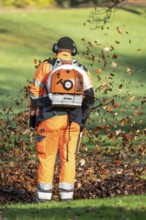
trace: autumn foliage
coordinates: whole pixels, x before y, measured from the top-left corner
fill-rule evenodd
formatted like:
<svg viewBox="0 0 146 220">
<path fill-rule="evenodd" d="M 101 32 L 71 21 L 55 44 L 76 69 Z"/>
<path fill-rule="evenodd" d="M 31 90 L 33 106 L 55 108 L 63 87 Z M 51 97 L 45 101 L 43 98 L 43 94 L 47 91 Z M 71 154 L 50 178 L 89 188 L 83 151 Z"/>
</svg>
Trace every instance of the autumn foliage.
<svg viewBox="0 0 146 220">
<path fill-rule="evenodd" d="M 111 46 L 102 48 L 97 56 L 93 53 L 92 49 L 99 42 L 89 42 L 85 38 L 81 39 L 87 43 L 87 50 L 82 54 L 91 66 L 97 66 L 98 63 L 99 68 L 95 68 L 95 73 L 96 85 L 95 90 L 98 95 L 96 104 L 89 119 L 83 134 L 83 141 L 80 147 L 80 152 L 77 156 L 77 173 L 75 183 L 75 188 L 74 199 L 80 199 L 112 196 L 119 195 L 142 194 L 146 193 L 146 180 L 142 177 L 146 177 L 146 129 L 145 124 L 141 118 L 144 117 L 144 109 L 146 101 L 146 97 L 138 93 L 131 94 L 129 91 L 129 79 L 128 85 L 121 80 L 117 86 L 114 82 L 116 71 L 118 55 L 114 52 L 114 47 Z M 35 148 L 35 132 L 28 129 L 29 109 L 20 111 L 18 114 L 15 114 L 12 107 L 2 106 L 1 113 L 4 117 L 0 119 L 0 197 L 0 204 L 16 202 L 21 202 L 30 203 L 34 201 L 36 188 L 37 168 L 38 163 Z M 53 200 L 59 200 L 57 189 L 58 180 L 58 176 L 60 168 L 60 160 L 58 155 L 57 157 L 55 167 L 54 183 Z M 132 67 L 128 66 L 124 73 L 128 76 L 132 76 Z M 106 70 L 109 63 L 112 70 L 104 78 L 102 74 Z M 25 86 L 24 91 L 24 97 L 28 99 L 29 86 Z M 117 26 L 118 33 L 122 35 L 122 30 Z M 20 104 L 21 100 L 16 100 L 16 105 Z M 116 92 L 112 91 L 114 87 Z M 8 116 L 11 112 L 11 117 Z"/>
</svg>

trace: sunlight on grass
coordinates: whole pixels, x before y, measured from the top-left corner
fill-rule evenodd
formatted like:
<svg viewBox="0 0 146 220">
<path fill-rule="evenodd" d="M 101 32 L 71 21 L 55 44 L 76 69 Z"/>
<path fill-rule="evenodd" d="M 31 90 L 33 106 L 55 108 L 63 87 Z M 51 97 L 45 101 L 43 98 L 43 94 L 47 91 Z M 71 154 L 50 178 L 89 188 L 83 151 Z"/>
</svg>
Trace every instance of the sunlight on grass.
<svg viewBox="0 0 146 220">
<path fill-rule="evenodd" d="M 93 77 L 95 89 L 102 85 L 110 85 L 112 89 L 105 94 L 102 89 L 96 92 L 98 98 L 102 101 L 105 99 L 104 106 L 96 109 L 91 115 L 90 119 L 86 126 L 92 134 L 92 128 L 97 132 L 97 126 L 106 124 L 113 126 L 115 119 L 111 113 L 115 112 L 120 123 L 112 129 L 115 133 L 119 128 L 129 133 L 133 125 L 134 129 L 134 136 L 136 139 L 136 132 L 145 128 L 145 114 L 140 113 L 145 111 L 145 105 L 140 102 L 145 100 L 146 94 L 145 88 L 146 84 L 145 79 L 146 64 L 145 60 L 146 50 L 146 41 L 145 37 L 146 27 L 146 23 L 145 16 L 135 14 L 119 9 L 115 14 L 112 21 L 102 30 L 101 29 L 91 30 L 90 24 L 83 25 L 88 18 L 88 16 L 92 9 L 85 8 L 83 9 L 62 9 L 38 11 L 19 12 L 15 13 L 4 12 L 0 14 L 0 19 L 1 23 L 0 30 L 0 79 L 1 83 L 0 100 L 1 110 L 0 108 L 1 117 L 8 118 L 8 109 L 12 104 L 14 112 L 10 112 L 11 117 L 14 117 L 16 113 L 28 109 L 27 104 L 29 100 L 24 98 L 24 86 L 28 84 L 32 79 L 35 69 L 33 59 L 43 60 L 54 55 L 51 50 L 52 44 L 62 36 L 69 36 L 74 39 L 78 47 L 79 53 L 75 58 L 88 67 Z M 135 196 L 123 196 L 121 197 L 78 200 L 67 202 L 58 202 L 52 201 L 51 203 L 39 204 L 22 204 L 7 205 L 1 208 L 0 215 L 6 216 L 9 220 L 49 219 L 72 220 L 76 219 L 85 220 L 93 219 L 118 220 L 145 220 L 146 205 L 146 199 L 145 195 Z M 100 129 L 99 135 L 94 134 L 93 138 L 103 150 L 108 157 L 106 150 L 111 148 L 116 151 L 120 150 L 118 143 L 121 139 L 117 139 L 115 145 L 112 139 L 107 139 L 104 129 Z M 106 103 L 113 98 L 116 103 L 120 102 L 119 107 L 111 112 L 107 110 Z M 83 138 L 83 145 L 88 146 L 89 151 L 95 147 L 97 143 L 92 141 L 85 135 Z M 112 48 L 112 51 L 103 52 L 107 59 L 107 63 L 104 68 L 104 60 L 100 58 L 101 52 L 105 49 Z M 145 139 L 144 135 L 139 135 L 136 143 L 138 147 Z M 127 124 L 121 120 L 127 117 L 132 117 L 132 124 Z M 133 164 L 136 152 L 129 158 Z M 128 155 L 129 148 L 125 144 L 125 151 Z M 145 164 L 145 156 L 140 160 Z M 121 29 L 122 33 L 117 32 L 119 26 Z M 133 146 L 132 152 L 136 149 L 131 139 Z M 95 72 L 99 69 L 103 70 L 100 73 Z M 145 174 L 140 177 L 146 179 Z M 113 61 L 116 67 L 111 66 Z M 135 113 L 138 109 L 140 114 Z M 130 68 L 130 73 L 126 69 Z M 21 104 L 17 105 L 18 100 Z M 94 54 L 95 60 L 92 60 Z M 142 106 L 141 110 L 138 106 Z"/>
<path fill-rule="evenodd" d="M 28 219 L 36 219 L 40 220 L 43 219 L 47 219 L 51 220 L 56 219 L 62 220 L 69 219 L 78 219 L 82 220 L 97 219 L 107 219 L 111 220 L 116 219 L 129 219 L 136 220 L 138 216 L 142 220 L 146 219 L 145 218 L 146 205 L 145 207 L 146 200 L 146 196 L 124 196 L 122 197 L 109 198 L 90 200 L 82 200 L 66 202 L 53 202 L 41 204 L 29 204 L 23 205 L 25 204 L 10 205 L 3 209 L 3 216 L 9 216 L 8 219 L 23 219 L 21 220 Z"/>
</svg>

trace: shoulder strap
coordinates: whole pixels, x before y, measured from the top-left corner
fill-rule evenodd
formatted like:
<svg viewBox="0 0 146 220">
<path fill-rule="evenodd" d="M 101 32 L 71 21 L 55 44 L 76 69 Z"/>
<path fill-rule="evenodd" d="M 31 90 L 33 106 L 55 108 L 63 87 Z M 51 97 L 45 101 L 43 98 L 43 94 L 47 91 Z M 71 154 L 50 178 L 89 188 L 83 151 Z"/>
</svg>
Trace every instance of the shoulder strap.
<svg viewBox="0 0 146 220">
<path fill-rule="evenodd" d="M 54 70 L 58 67 L 65 64 L 70 64 L 74 66 L 78 66 L 81 67 L 81 64 L 78 63 L 77 60 L 63 60 L 59 58 L 54 58 L 50 57 L 50 58 L 44 60 L 44 63 L 46 61 L 51 64 Z"/>
<path fill-rule="evenodd" d="M 43 62 L 47 61 L 47 62 L 53 66 L 54 66 L 55 62 L 56 62 L 56 58 L 54 58 L 50 57 L 50 58 L 44 60 Z"/>
</svg>

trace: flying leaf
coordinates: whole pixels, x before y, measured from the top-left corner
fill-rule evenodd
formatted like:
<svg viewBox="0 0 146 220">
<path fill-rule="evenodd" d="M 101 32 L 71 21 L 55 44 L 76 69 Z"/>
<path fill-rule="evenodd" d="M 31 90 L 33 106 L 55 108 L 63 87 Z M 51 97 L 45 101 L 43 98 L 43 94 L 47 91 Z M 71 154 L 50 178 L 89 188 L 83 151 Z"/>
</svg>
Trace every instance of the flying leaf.
<svg viewBox="0 0 146 220">
<path fill-rule="evenodd" d="M 116 28 L 118 33 L 122 34 L 123 32 L 121 28 L 119 27 Z"/>
<path fill-rule="evenodd" d="M 129 39 L 129 40 L 130 45 L 132 41 Z"/>
<path fill-rule="evenodd" d="M 119 89 L 122 89 L 123 85 L 124 84 L 120 84 L 119 87 Z"/>
<path fill-rule="evenodd" d="M 115 54 L 113 54 L 112 59 L 117 59 L 118 56 Z"/>
<path fill-rule="evenodd" d="M 93 45 L 89 40 L 88 44 L 92 47 L 93 47 Z"/>
<path fill-rule="evenodd" d="M 123 126 L 125 125 L 125 119 L 124 117 L 121 121 L 120 119 L 120 125 Z"/>
<path fill-rule="evenodd" d="M 115 43 L 120 44 L 120 42 L 116 40 Z"/>
<path fill-rule="evenodd" d="M 132 71 L 131 68 L 127 67 L 127 71 L 128 75 L 131 75 Z"/>
<path fill-rule="evenodd" d="M 129 98 L 129 101 L 132 102 L 135 100 L 135 96 L 133 96 Z"/>
<path fill-rule="evenodd" d="M 34 64 L 37 64 L 38 60 L 36 58 L 33 60 Z"/>
<path fill-rule="evenodd" d="M 113 112 L 113 107 L 112 106 L 108 106 L 108 110 L 109 112 Z"/>
<path fill-rule="evenodd" d="M 111 67 L 116 68 L 117 67 L 117 63 L 113 62 L 112 61 Z"/>
<path fill-rule="evenodd" d="M 96 72 L 98 74 L 99 74 L 103 71 L 100 69 L 96 69 L 95 73 Z"/>
<path fill-rule="evenodd" d="M 136 116 L 138 116 L 140 112 L 139 108 L 138 110 L 136 110 L 133 114 Z"/>
<path fill-rule="evenodd" d="M 120 102 L 116 102 L 114 106 L 117 107 L 121 106 L 121 103 Z"/>
<path fill-rule="evenodd" d="M 106 52 L 110 51 L 110 47 L 104 47 L 103 51 L 104 50 Z"/>
<path fill-rule="evenodd" d="M 104 102 L 106 102 L 106 97 L 103 97 L 102 100 Z"/>
</svg>

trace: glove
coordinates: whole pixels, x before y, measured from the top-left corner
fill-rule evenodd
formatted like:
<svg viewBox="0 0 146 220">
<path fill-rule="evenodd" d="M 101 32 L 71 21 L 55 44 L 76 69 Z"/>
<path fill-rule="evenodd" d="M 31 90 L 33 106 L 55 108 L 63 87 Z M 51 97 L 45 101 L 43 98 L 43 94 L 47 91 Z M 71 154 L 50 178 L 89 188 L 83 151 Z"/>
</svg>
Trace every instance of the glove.
<svg viewBox="0 0 146 220">
<path fill-rule="evenodd" d="M 29 128 L 31 128 L 35 129 L 36 127 L 36 115 L 30 115 L 29 124 Z"/>
</svg>

